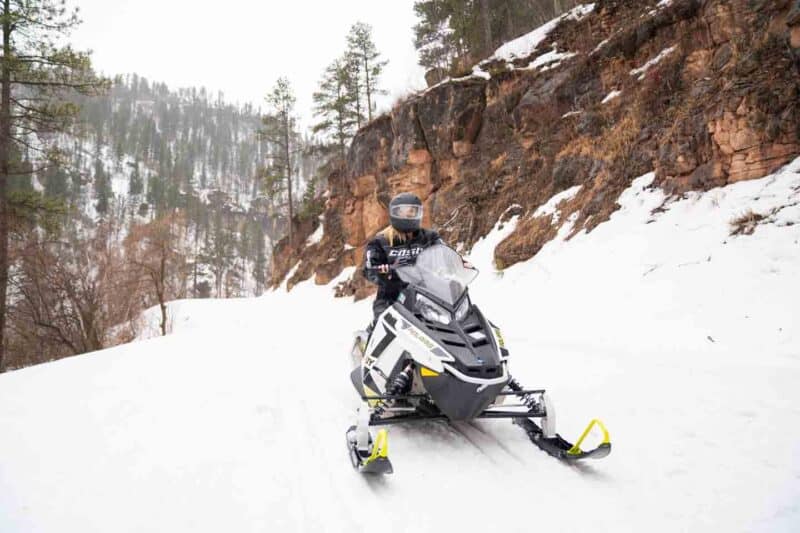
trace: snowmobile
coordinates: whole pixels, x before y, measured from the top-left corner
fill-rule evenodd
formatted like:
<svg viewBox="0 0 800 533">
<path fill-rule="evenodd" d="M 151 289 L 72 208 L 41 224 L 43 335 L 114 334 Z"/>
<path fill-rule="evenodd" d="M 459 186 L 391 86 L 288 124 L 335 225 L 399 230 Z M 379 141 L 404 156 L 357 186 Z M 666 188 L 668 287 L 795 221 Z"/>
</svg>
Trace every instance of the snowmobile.
<svg viewBox="0 0 800 533">
<path fill-rule="evenodd" d="M 346 440 L 353 467 L 364 473 L 388 474 L 394 472 L 388 453 L 388 431 L 384 426 L 425 420 L 466 421 L 477 419 L 509 419 L 524 430 L 535 445 L 550 455 L 567 462 L 607 457 L 612 449 L 608 432 L 600 420 L 592 420 L 576 443 L 571 443 L 556 433 L 554 405 L 545 390 L 525 388 L 509 374 L 508 363 L 509 355 L 500 329 L 487 320 L 470 298 L 466 287 L 479 275 L 476 269 L 467 267 L 456 251 L 443 244 L 438 244 L 421 251 L 414 262 L 399 262 L 389 266 L 389 272 L 407 284 L 397 301 L 378 317 L 369 336 L 364 331 L 356 333 L 352 353 L 353 361 L 357 366 L 351 371 L 351 381 L 362 400 L 356 423 L 346 431 Z M 581 445 L 594 426 L 603 434 L 600 444 L 591 450 L 582 450 Z M 505 403 L 510 397 L 517 403 Z"/>
</svg>

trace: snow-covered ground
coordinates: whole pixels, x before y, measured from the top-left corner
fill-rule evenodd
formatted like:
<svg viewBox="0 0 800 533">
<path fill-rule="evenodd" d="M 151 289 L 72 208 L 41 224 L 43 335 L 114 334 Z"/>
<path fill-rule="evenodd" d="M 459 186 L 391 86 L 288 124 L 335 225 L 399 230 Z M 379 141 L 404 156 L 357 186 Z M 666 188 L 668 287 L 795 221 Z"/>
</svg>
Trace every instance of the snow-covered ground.
<svg viewBox="0 0 800 533">
<path fill-rule="evenodd" d="M 517 58 L 523 58 L 534 52 L 540 43 L 546 39 L 550 32 L 558 26 L 562 21 L 571 19 L 578 20 L 592 12 L 596 6 L 593 2 L 588 4 L 582 4 L 542 25 L 530 32 L 504 44 L 495 51 L 495 52 L 487 61 L 503 60 L 509 62 Z"/>
<path fill-rule="evenodd" d="M 350 334 L 370 318 L 370 303 L 331 299 L 331 288 L 302 284 L 288 294 L 281 290 L 256 299 L 185 301 L 172 304 L 174 334 L 0 375 L 0 532 L 113 532 L 390 531 L 796 531 L 800 529 L 800 284 L 800 159 L 780 174 L 665 203 L 661 192 L 647 187 L 653 176 L 640 177 L 620 200 L 622 208 L 591 233 L 549 243 L 534 259 L 497 274 L 492 266 L 492 249 L 509 230 L 508 223 L 477 244 L 469 257 L 483 272 L 472 288 L 473 298 L 502 329 L 512 351 L 511 372 L 529 387 L 548 387 L 558 407 L 560 432 L 574 439 L 591 417 L 602 417 L 611 431 L 614 452 L 604 461 L 569 467 L 540 452 L 508 421 L 488 421 L 451 427 L 437 422 L 389 430 L 395 475 L 379 479 L 362 477 L 351 469 L 343 437 L 358 401 L 348 379 Z M 730 236 L 730 221 L 751 209 L 770 218 L 750 235 Z M 569 218 L 558 235 L 568 234 Z"/>
</svg>

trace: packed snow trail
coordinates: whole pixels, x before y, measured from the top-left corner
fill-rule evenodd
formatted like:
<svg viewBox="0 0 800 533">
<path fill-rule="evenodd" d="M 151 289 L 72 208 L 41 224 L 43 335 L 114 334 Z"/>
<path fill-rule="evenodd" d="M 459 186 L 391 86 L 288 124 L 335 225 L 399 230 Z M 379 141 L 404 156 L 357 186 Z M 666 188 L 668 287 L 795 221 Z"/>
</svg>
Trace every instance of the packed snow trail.
<svg viewBox="0 0 800 533">
<path fill-rule="evenodd" d="M 257 299 L 184 301 L 172 303 L 175 334 L 0 375 L 0 531 L 6 533 L 185 531 L 498 531 L 796 531 L 800 526 L 800 324 L 797 305 L 800 256 L 800 160 L 776 176 L 723 188 L 665 204 L 661 193 L 646 187 L 653 176 L 642 177 L 620 198 L 621 210 L 590 234 L 550 243 L 532 260 L 499 274 L 491 268 L 492 249 L 510 227 L 500 228 L 478 243 L 470 256 L 483 272 L 472 288 L 473 299 L 502 329 L 511 351 L 511 373 L 527 386 L 548 388 L 556 404 L 560 433 L 574 439 L 592 417 L 602 417 L 611 432 L 614 452 L 605 460 L 567 467 L 538 450 L 508 420 L 449 425 L 438 423 L 390 427 L 390 451 L 396 474 L 382 478 L 363 477 L 352 470 L 343 439 L 358 402 L 348 378 L 350 335 L 371 317 L 369 303 L 331 299 L 331 288 L 303 283 L 288 294 L 280 290 Z M 763 213 L 778 209 L 752 236 L 730 237 L 728 222 L 748 209 Z"/>
</svg>

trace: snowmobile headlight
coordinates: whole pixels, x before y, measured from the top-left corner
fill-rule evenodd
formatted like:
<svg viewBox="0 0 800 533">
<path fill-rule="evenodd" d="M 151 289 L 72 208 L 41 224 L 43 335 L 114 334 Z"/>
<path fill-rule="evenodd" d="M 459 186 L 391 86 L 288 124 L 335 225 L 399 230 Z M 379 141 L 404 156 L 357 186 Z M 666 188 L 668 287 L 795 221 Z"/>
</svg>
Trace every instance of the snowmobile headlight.
<svg viewBox="0 0 800 533">
<path fill-rule="evenodd" d="M 448 325 L 451 321 L 451 316 L 449 312 L 428 298 L 418 293 L 416 302 L 417 308 L 424 318 L 430 321 L 433 321 Z"/>
<path fill-rule="evenodd" d="M 467 315 L 470 309 L 470 305 L 469 298 L 465 297 L 462 302 L 456 310 L 455 313 L 455 317 L 456 321 L 460 321 L 464 319 Z"/>
</svg>

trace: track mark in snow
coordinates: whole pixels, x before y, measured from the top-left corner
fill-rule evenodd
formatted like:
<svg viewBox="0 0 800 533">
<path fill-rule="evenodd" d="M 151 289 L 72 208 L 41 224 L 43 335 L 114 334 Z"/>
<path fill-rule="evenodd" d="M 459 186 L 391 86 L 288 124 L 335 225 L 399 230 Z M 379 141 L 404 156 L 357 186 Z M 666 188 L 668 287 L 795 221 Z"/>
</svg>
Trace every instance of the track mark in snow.
<svg viewBox="0 0 800 533">
<path fill-rule="evenodd" d="M 462 430 L 459 426 L 462 425 L 459 423 L 455 423 L 450 426 L 453 432 L 461 436 L 465 440 L 471 444 L 479 453 L 487 458 L 492 464 L 497 465 L 498 463 L 496 459 L 486 450 L 479 444 L 475 438 L 469 436 L 466 431 Z"/>
<path fill-rule="evenodd" d="M 483 426 L 476 422 L 469 425 L 481 434 L 495 443 L 499 447 L 503 450 L 518 463 L 523 464 L 525 463 L 525 460 L 518 454 L 514 452 L 502 441 L 496 436 L 492 433 L 488 432 Z"/>
</svg>

